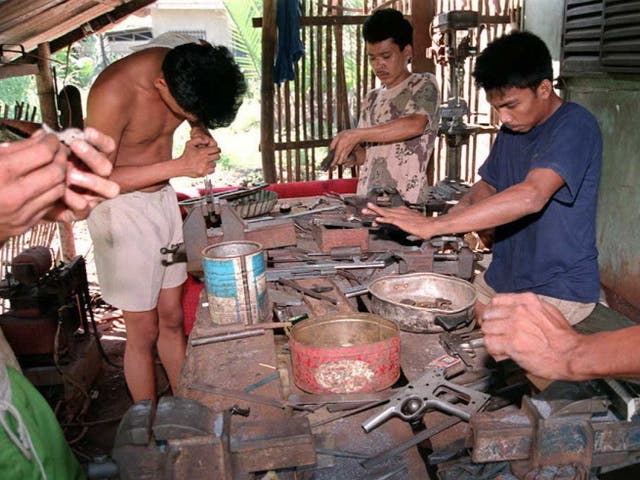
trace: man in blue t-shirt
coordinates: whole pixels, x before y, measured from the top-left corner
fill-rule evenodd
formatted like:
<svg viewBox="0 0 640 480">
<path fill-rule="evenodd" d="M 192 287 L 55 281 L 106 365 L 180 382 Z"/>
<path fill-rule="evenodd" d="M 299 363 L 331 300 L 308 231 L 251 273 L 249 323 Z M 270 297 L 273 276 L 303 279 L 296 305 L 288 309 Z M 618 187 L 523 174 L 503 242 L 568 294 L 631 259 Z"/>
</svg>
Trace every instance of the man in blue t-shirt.
<svg viewBox="0 0 640 480">
<path fill-rule="evenodd" d="M 534 292 L 557 307 L 572 325 L 581 321 L 592 311 L 599 297 L 599 279 L 595 233 L 596 206 L 602 154 L 602 145 L 600 129 L 593 115 L 577 104 L 563 101 L 553 90 L 551 57 L 543 40 L 528 32 L 515 32 L 495 40 L 478 56 L 473 74 L 477 84 L 486 91 L 487 99 L 499 116 L 502 126 L 489 155 L 479 172 L 482 178 L 447 215 L 427 218 L 406 208 L 386 209 L 369 204 L 366 212 L 378 215 L 377 222 L 393 224 L 425 239 L 436 235 L 495 229 L 493 260 L 485 275 L 476 279 L 479 318 L 483 307 L 497 293 Z"/>
</svg>

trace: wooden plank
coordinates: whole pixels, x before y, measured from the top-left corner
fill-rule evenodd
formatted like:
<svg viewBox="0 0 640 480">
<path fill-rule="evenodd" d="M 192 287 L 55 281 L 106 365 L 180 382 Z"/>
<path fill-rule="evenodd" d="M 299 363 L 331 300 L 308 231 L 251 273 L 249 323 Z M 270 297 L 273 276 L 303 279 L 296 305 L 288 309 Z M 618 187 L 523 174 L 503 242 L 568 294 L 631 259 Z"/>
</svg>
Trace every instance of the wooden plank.
<svg viewBox="0 0 640 480">
<path fill-rule="evenodd" d="M 110 10 L 103 5 L 98 5 L 87 9 L 81 9 L 77 8 L 73 10 L 66 9 L 62 6 L 57 7 L 49 14 L 38 17 L 26 25 L 19 25 L 3 31 L 0 35 L 0 42 L 15 43 L 21 43 L 27 51 L 31 53 L 36 49 L 38 44 L 50 41 L 74 29 L 77 25 L 85 23 Z M 17 53 L 6 56 L 11 59 L 18 57 Z"/>
<path fill-rule="evenodd" d="M 263 0 L 263 9 L 264 27 L 262 31 L 262 67 L 261 90 L 261 137 L 262 169 L 265 182 L 270 183 L 276 183 L 275 155 L 273 146 L 274 142 L 274 75 L 273 68 L 275 57 L 275 47 L 277 39 L 276 24 L 276 0 Z"/>
<path fill-rule="evenodd" d="M 256 402 L 248 402 L 240 399 L 193 390 L 188 387 L 198 383 L 212 385 L 224 389 L 244 392 L 245 388 L 274 373 L 274 369 L 268 366 L 277 367 L 273 330 L 267 330 L 264 335 L 193 347 L 189 341 L 177 394 L 200 401 L 216 412 L 220 412 L 238 404 L 243 407 L 250 406 L 251 412 L 249 419 L 273 419 L 286 417 L 286 412 L 282 409 Z M 198 337 L 211 326 L 208 310 L 201 305 L 205 298 L 202 294 L 196 313 L 196 321 L 190 337 Z M 261 386 L 253 393 L 272 398 L 279 401 L 282 397 L 279 381 L 274 380 Z"/>
<path fill-rule="evenodd" d="M 26 9 L 24 0 L 11 0 L 0 3 L 0 32 L 4 32 L 15 26 L 24 25 L 31 20 L 41 14 L 47 12 L 62 3 L 71 3 L 64 0 L 36 0 L 30 1 Z M 75 3 L 83 3 L 76 0 Z M 72 9 L 72 4 L 68 6 Z"/>
<path fill-rule="evenodd" d="M 38 66 L 35 64 L 10 64 L 6 65 L 0 65 L 0 80 L 3 79 L 21 76 L 30 75 L 34 75 L 38 73 Z"/>
</svg>

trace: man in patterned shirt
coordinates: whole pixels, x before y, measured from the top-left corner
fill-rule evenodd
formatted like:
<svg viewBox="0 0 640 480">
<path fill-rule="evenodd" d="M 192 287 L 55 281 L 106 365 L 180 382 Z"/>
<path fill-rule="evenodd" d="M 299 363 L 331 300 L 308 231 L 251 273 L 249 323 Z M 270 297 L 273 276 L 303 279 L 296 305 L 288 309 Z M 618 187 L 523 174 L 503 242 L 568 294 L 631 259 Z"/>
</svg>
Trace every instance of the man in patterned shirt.
<svg viewBox="0 0 640 480">
<path fill-rule="evenodd" d="M 330 149 L 335 151 L 332 165 L 361 165 L 357 191 L 358 195 L 365 195 L 374 186 L 395 187 L 407 203 L 423 203 L 426 199 L 427 178 L 426 173 L 438 129 L 439 90 L 435 76 L 428 73 L 411 73 L 408 68 L 413 53 L 412 48 L 413 28 L 398 10 L 390 9 L 381 9 L 374 12 L 363 24 L 363 36 L 370 65 L 383 86 L 370 91 L 367 95 L 362 106 L 358 128 L 342 131 L 331 142 Z"/>
</svg>

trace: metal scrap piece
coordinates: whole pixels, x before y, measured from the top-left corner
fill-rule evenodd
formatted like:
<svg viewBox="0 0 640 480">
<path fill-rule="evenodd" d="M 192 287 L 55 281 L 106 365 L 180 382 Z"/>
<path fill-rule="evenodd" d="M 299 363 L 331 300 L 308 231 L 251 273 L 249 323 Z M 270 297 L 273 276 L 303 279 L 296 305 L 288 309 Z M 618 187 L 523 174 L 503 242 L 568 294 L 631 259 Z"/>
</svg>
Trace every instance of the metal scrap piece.
<svg viewBox="0 0 640 480">
<path fill-rule="evenodd" d="M 43 123 L 42 128 L 45 133 L 50 134 L 56 135 L 61 142 L 69 146 L 75 140 L 85 140 L 85 135 L 83 130 L 76 128 L 71 128 L 65 129 L 59 132 L 54 130 L 45 123 Z"/>
</svg>

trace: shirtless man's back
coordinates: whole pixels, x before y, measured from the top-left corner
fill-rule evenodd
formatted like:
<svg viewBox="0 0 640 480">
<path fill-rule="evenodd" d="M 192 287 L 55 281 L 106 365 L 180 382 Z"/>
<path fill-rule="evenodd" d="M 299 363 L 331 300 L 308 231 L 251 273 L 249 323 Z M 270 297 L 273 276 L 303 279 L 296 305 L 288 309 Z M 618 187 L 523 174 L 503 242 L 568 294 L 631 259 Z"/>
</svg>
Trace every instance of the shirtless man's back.
<svg viewBox="0 0 640 480">
<path fill-rule="evenodd" d="M 189 43 L 175 48 L 155 47 L 139 51 L 112 64 L 100 74 L 89 94 L 87 124 L 103 131 L 115 139 L 117 147 L 110 157 L 114 167 L 111 179 L 117 182 L 124 194 L 94 210 L 88 222 L 95 249 L 96 264 L 103 297 L 107 302 L 122 309 L 127 330 L 127 342 L 124 361 L 125 377 L 134 401 L 156 398 L 154 365 L 156 348 L 175 392 L 185 352 L 185 339 L 182 327 L 182 286 L 186 278 L 186 267 L 183 262 L 166 267 L 161 264 L 160 249 L 182 241 L 181 221 L 175 193 L 169 184 L 171 178 L 180 176 L 199 177 L 213 172 L 221 151 L 207 129 L 227 124 L 234 118 L 246 88 L 243 77 L 228 50 L 206 44 Z M 172 159 L 172 140 L 175 129 L 186 119 L 192 125 L 191 136 L 181 156 Z"/>
</svg>

